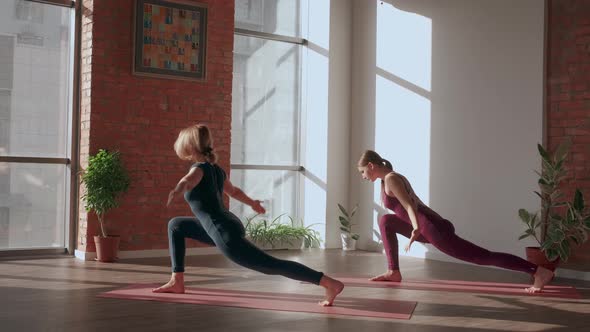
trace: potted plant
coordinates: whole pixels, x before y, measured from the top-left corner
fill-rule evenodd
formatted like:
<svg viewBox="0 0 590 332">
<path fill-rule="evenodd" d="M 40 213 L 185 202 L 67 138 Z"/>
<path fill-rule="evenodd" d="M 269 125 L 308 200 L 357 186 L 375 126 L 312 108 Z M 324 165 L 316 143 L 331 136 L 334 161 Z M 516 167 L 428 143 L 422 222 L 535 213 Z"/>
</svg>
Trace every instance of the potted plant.
<svg viewBox="0 0 590 332">
<path fill-rule="evenodd" d="M 255 220 L 256 216 L 250 218 L 246 218 L 246 223 L 245 227 L 247 237 L 259 247 L 266 250 L 277 249 L 299 249 L 304 248 L 319 247 L 321 240 L 319 237 L 319 233 L 311 228 L 314 225 L 304 226 L 297 226 L 292 217 L 288 216 L 290 223 L 281 223 L 280 220 L 286 214 L 282 214 L 272 220 L 262 219 Z"/>
<path fill-rule="evenodd" d="M 118 236 L 110 236 L 106 230 L 104 216 L 108 211 L 120 205 L 118 199 L 120 194 L 127 191 L 129 184 L 129 177 L 120 160 L 119 152 L 111 152 L 101 149 L 96 155 L 90 156 L 88 166 L 81 174 L 81 181 L 85 186 L 86 191 L 82 198 L 85 204 L 85 208 L 88 212 L 93 211 L 96 215 L 98 219 L 100 227 L 100 235 L 94 237 L 97 254 L 97 260 L 103 262 L 113 262 L 117 257 L 119 238 Z"/>
<path fill-rule="evenodd" d="M 527 260 L 552 270 L 556 268 L 560 260 L 564 262 L 568 260 L 573 245 L 580 245 L 587 240 L 590 227 L 590 215 L 585 205 L 582 192 L 576 188 L 572 202 L 562 200 L 562 194 L 559 188 L 562 181 L 566 176 L 566 171 L 564 164 L 569 149 L 570 141 L 565 141 L 551 154 L 538 143 L 538 151 L 542 158 L 542 172 L 535 171 L 539 176 L 538 182 L 540 190 L 535 192 L 541 199 L 541 207 L 540 212 L 530 212 L 524 209 L 518 209 L 519 216 L 526 226 L 525 233 L 519 237 L 519 240 L 530 237 L 534 238 L 540 247 L 526 247 Z"/>
<path fill-rule="evenodd" d="M 351 222 L 357 210 L 358 204 L 354 206 L 354 207 L 350 213 L 340 204 L 338 204 L 341 214 L 339 217 L 340 225 L 342 245 L 343 250 L 356 250 L 356 242 L 360 235 L 353 233 L 352 228 L 355 224 Z"/>
</svg>

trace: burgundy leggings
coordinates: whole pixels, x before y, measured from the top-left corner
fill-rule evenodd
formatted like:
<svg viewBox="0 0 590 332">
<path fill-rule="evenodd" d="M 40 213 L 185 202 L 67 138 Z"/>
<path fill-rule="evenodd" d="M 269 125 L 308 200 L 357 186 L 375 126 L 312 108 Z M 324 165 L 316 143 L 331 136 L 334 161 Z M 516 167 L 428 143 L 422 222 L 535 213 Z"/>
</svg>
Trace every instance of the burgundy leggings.
<svg viewBox="0 0 590 332">
<path fill-rule="evenodd" d="M 517 256 L 505 253 L 493 252 L 478 246 L 456 235 L 454 227 L 448 220 L 437 220 L 437 224 L 431 223 L 420 229 L 421 234 L 416 241 L 423 243 L 429 243 L 442 252 L 452 257 L 475 264 L 484 265 L 490 265 L 531 274 L 535 274 L 537 266 Z M 399 270 L 398 245 L 396 234 L 400 234 L 408 238 L 410 238 L 413 227 L 400 218 L 393 214 L 388 214 L 383 216 L 379 220 L 379 226 L 381 233 L 384 247 L 388 262 L 388 266 L 390 270 Z"/>
</svg>

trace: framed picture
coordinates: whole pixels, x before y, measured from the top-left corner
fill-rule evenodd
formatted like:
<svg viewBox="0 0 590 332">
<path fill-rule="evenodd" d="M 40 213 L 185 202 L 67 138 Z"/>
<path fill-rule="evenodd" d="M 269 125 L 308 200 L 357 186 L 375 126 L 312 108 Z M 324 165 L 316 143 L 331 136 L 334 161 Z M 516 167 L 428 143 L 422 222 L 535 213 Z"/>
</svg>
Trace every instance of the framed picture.
<svg viewBox="0 0 590 332">
<path fill-rule="evenodd" d="M 137 75 L 190 80 L 204 80 L 206 76 L 207 6 L 192 1 L 184 0 L 135 0 L 134 44 L 133 51 L 133 74 Z"/>
</svg>

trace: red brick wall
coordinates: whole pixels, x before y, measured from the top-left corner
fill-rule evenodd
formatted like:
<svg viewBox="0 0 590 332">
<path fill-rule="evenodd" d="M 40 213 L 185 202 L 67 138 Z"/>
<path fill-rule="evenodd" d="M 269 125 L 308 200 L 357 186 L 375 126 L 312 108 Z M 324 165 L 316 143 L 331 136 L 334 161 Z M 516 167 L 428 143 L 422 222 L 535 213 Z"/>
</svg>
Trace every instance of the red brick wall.
<svg viewBox="0 0 590 332">
<path fill-rule="evenodd" d="M 190 211 L 182 199 L 169 209 L 165 207 L 167 194 L 188 169 L 188 164 L 177 158 L 172 147 L 179 130 L 196 122 L 206 123 L 212 130 L 215 146 L 220 158 L 219 164 L 229 171 L 234 16 L 234 1 L 224 0 L 198 0 L 208 8 L 207 81 L 201 82 L 134 76 L 132 72 L 133 40 L 133 0 L 83 0 L 82 40 L 81 167 L 86 167 L 89 154 L 94 154 L 101 148 L 120 151 L 124 164 L 128 170 L 132 181 L 129 191 L 121 197 L 121 206 L 106 215 L 109 233 L 121 236 L 120 250 L 164 249 L 168 247 L 166 224 L 170 218 L 177 215 L 191 215 Z M 81 200 L 78 236 L 78 251 L 95 251 L 93 239 L 98 229 L 96 216 L 85 211 Z"/>
<path fill-rule="evenodd" d="M 566 179 L 563 190 L 567 198 L 573 197 L 574 190 L 579 187 L 583 192 L 587 203 L 590 203 L 590 0 L 549 0 L 547 79 L 547 104 L 548 108 L 547 135 L 549 148 L 553 148 L 565 139 L 571 139 L 573 144 L 567 162 L 570 176 Z M 590 242 L 584 246 L 586 253 L 579 251 L 572 257 L 574 261 L 583 259 L 590 268 Z"/>
</svg>

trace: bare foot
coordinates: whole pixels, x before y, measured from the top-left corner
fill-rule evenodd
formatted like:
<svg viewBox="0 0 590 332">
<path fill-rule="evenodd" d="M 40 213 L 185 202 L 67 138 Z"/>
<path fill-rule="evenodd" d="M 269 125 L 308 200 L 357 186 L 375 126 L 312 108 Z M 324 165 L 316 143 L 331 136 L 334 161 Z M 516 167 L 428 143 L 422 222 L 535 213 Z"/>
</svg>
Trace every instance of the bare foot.
<svg viewBox="0 0 590 332">
<path fill-rule="evenodd" d="M 369 279 L 371 281 L 382 281 L 397 282 L 401 282 L 402 278 L 402 276 L 399 270 L 388 270 L 388 271 L 382 274 Z"/>
<path fill-rule="evenodd" d="M 326 299 L 317 303 L 322 306 L 332 306 L 335 299 L 342 291 L 344 287 L 343 283 L 337 280 L 324 275 L 320 281 L 320 285 L 326 289 L 325 293 Z"/>
<path fill-rule="evenodd" d="M 183 276 L 179 273 L 173 273 L 173 274 L 169 282 L 157 288 L 152 289 L 152 292 L 157 293 L 173 293 L 182 294 L 185 292 L 184 285 L 184 280 Z"/>
<path fill-rule="evenodd" d="M 532 286 L 528 288 L 524 289 L 529 293 L 532 293 L 541 292 L 544 286 L 548 284 L 551 279 L 553 278 L 554 274 L 552 271 L 545 268 L 541 266 L 539 266 L 534 276 L 534 282 Z"/>
</svg>

